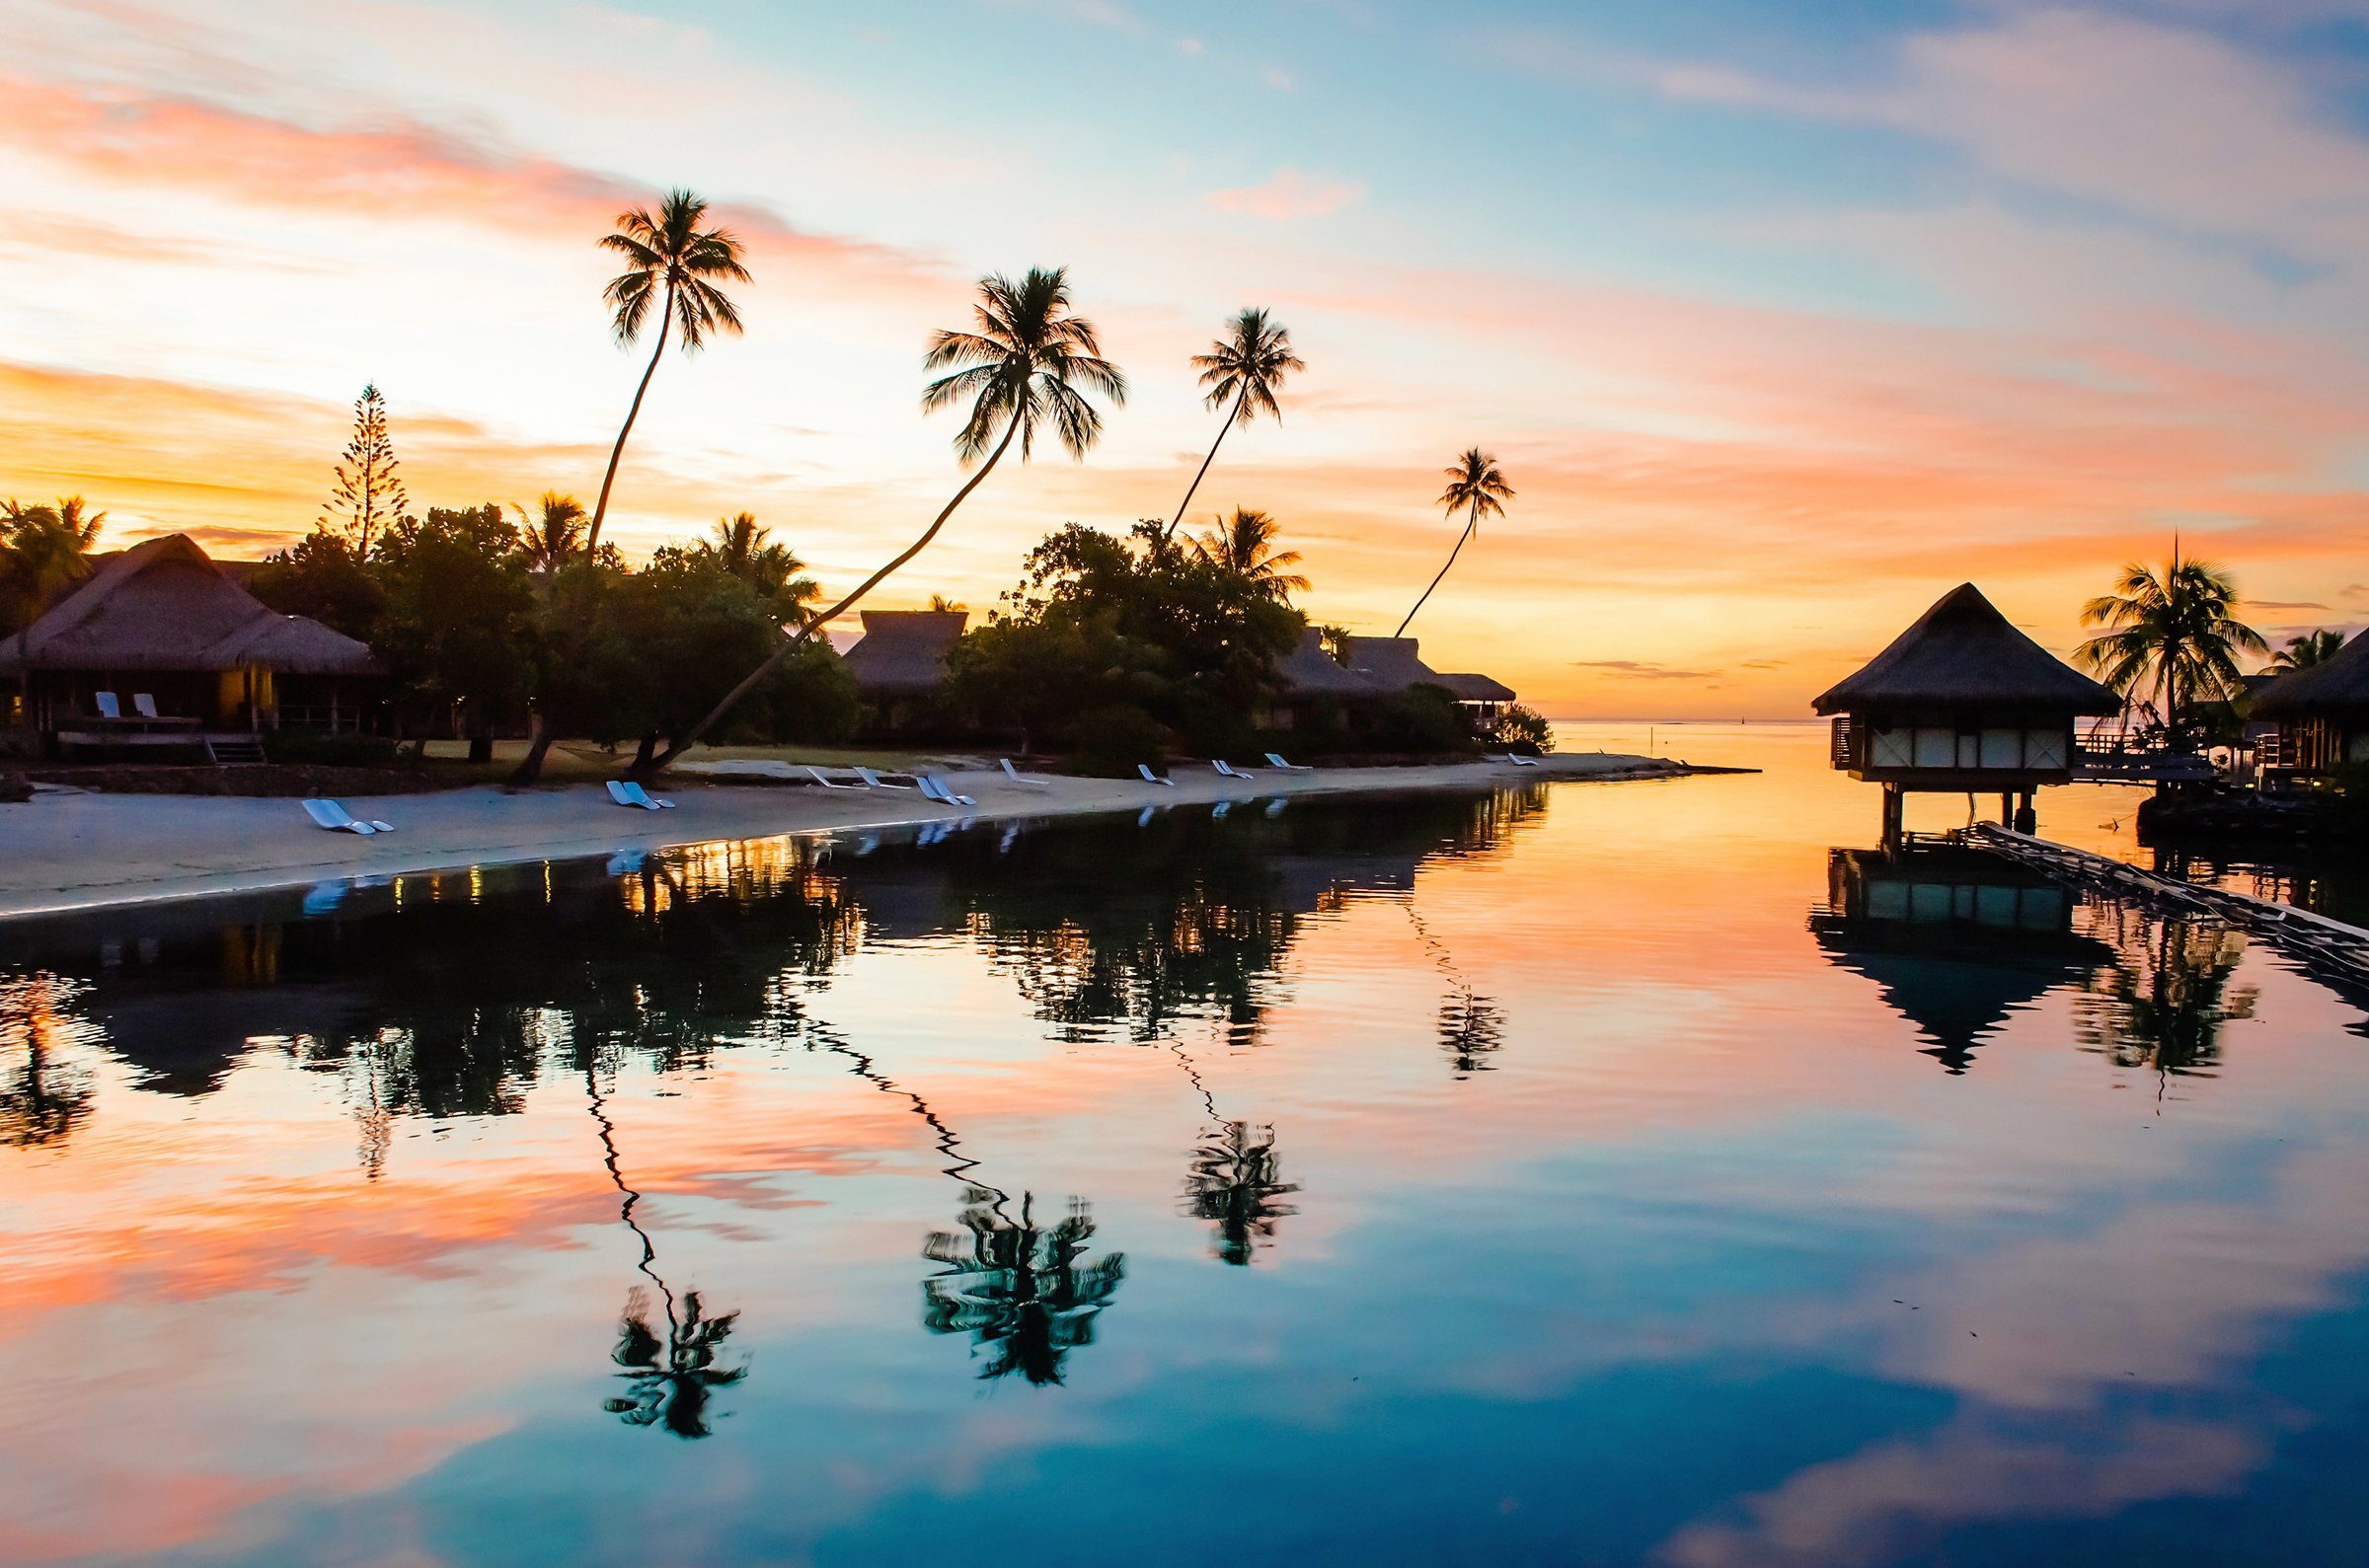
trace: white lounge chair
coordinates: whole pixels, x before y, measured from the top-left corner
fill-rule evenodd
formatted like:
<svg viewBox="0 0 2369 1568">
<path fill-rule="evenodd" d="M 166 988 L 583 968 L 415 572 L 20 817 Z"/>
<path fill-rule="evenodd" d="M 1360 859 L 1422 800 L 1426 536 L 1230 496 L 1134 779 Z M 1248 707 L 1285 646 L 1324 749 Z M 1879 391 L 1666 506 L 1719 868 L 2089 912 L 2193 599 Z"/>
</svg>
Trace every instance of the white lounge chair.
<svg viewBox="0 0 2369 1568">
<path fill-rule="evenodd" d="M 1145 783 L 1174 787 L 1174 780 L 1155 775 L 1148 765 L 1139 763 L 1138 768 L 1139 775 Z"/>
<path fill-rule="evenodd" d="M 864 767 L 855 767 L 852 771 L 870 787 L 878 788 L 908 789 L 916 786 L 910 784 L 902 784 L 890 783 L 882 778 L 874 770 Z"/>
<path fill-rule="evenodd" d="M 977 802 L 974 796 L 955 792 L 944 776 L 930 775 L 919 775 L 918 779 L 925 794 L 944 803 L 964 806 L 974 806 Z"/>
<path fill-rule="evenodd" d="M 625 782 L 612 780 L 606 782 L 607 791 L 614 803 L 625 807 L 651 810 L 659 809 L 657 803 L 646 795 L 638 793 L 638 787 Z"/>
<path fill-rule="evenodd" d="M 1009 782 L 1022 787 L 1042 789 L 1047 786 L 1040 781 L 1028 779 L 1021 776 L 1010 758 L 1000 759 L 1000 767 Z"/>
<path fill-rule="evenodd" d="M 1213 767 L 1217 774 L 1224 778 L 1240 782 L 1252 782 L 1254 776 L 1242 770 L 1237 769 L 1223 759 L 1213 761 Z"/>
<path fill-rule="evenodd" d="M 111 691 L 102 691 L 94 694 L 94 701 L 101 717 L 111 720 L 119 720 L 122 716 L 119 701 L 117 694 Z"/>
<path fill-rule="evenodd" d="M 316 825 L 326 830 L 350 832 L 365 836 L 394 831 L 392 824 L 383 821 L 356 819 L 338 801 L 325 798 L 309 798 L 302 801 L 302 807 Z"/>
<path fill-rule="evenodd" d="M 871 787 L 867 784 L 849 784 L 832 780 L 818 768 L 808 765 L 805 770 L 819 786 L 830 789 L 857 789 Z"/>
<path fill-rule="evenodd" d="M 148 693 L 136 693 L 133 698 L 134 709 L 137 715 L 145 719 L 155 720 L 161 717 L 153 695 Z"/>
<path fill-rule="evenodd" d="M 1316 771 L 1312 766 L 1289 764 L 1280 754 L 1271 752 L 1264 755 L 1268 764 L 1277 771 L 1289 772 L 1306 771 Z"/>
<path fill-rule="evenodd" d="M 628 803 L 658 809 L 674 809 L 676 804 L 671 799 L 650 796 L 644 785 L 637 782 L 627 781 L 623 785 L 628 797 Z"/>
<path fill-rule="evenodd" d="M 1508 754 L 1507 760 L 1516 767 L 1536 768 L 1540 765 L 1537 759 L 1520 754 Z"/>
</svg>

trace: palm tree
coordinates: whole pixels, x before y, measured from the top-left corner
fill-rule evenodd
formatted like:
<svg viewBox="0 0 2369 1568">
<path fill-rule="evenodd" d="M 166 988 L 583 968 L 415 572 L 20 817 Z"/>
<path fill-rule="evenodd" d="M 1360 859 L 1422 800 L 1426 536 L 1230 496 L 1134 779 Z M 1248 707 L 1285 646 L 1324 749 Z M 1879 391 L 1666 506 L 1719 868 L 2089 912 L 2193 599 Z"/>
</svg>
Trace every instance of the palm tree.
<svg viewBox="0 0 2369 1568">
<path fill-rule="evenodd" d="M 1065 268 L 1032 269 L 1017 282 L 999 273 L 979 280 L 974 331 L 942 330 L 934 335 L 924 360 L 925 369 L 953 371 L 926 386 L 921 400 L 925 413 L 968 400 L 969 411 L 953 444 L 964 465 L 984 459 L 918 539 L 827 611 L 813 617 L 719 702 L 707 715 L 655 758 L 647 772 L 656 772 L 695 743 L 800 647 L 927 547 L 1017 439 L 1023 462 L 1029 460 L 1039 425 L 1048 426 L 1063 447 L 1080 461 L 1100 439 L 1104 421 L 1080 385 L 1123 407 L 1128 384 L 1119 368 L 1103 358 L 1093 324 L 1072 314 Z"/>
<path fill-rule="evenodd" d="M 803 620 L 806 604 L 820 592 L 814 580 L 801 575 L 806 566 L 786 545 L 770 542 L 771 528 L 757 523 L 752 513 L 743 511 L 727 518 L 720 518 L 713 527 L 713 537 L 696 547 L 696 551 L 722 568 L 747 582 L 788 621 Z"/>
<path fill-rule="evenodd" d="M 28 626 L 60 590 L 89 571 L 89 555 L 107 519 L 105 511 L 89 511 L 83 496 L 62 497 L 53 504 L 22 505 L 13 499 L 0 502 L 0 616 L 16 627 Z"/>
<path fill-rule="evenodd" d="M 2082 610 L 2084 624 L 2107 629 L 2076 649 L 2076 658 L 2134 707 L 2144 704 L 2158 712 L 2171 747 L 2186 749 L 2190 714 L 2197 704 L 2230 700 L 2241 690 L 2237 653 L 2264 651 L 2266 644 L 2260 635 L 2235 618 L 2237 589 L 2230 575 L 2206 562 L 2180 559 L 2176 541 L 2172 562 L 2163 574 L 2140 561 L 2126 564 L 2111 593 L 2092 599 Z"/>
<path fill-rule="evenodd" d="M 1443 472 L 1449 483 L 1438 502 L 1452 516 L 1460 507 L 1468 510 L 1468 522 L 1440 572 L 1435 576 L 1392 635 L 1403 635 L 1415 614 L 1451 568 L 1464 543 L 1473 536 L 1483 515 L 1503 516 L 1503 501 L 1514 498 L 1515 493 L 1498 470 L 1494 457 L 1477 446 L 1469 449 Z"/>
<path fill-rule="evenodd" d="M 2345 644 L 2345 635 L 2341 631 L 2322 629 L 2288 638 L 2284 645 L 2271 655 L 2267 669 L 2278 672 L 2289 672 L 2310 668 L 2328 661 Z"/>
<path fill-rule="evenodd" d="M 540 498 L 536 515 L 530 517 L 524 507 L 513 507 L 520 515 L 519 534 L 534 570 L 552 574 L 582 550 L 586 518 L 584 510 L 574 496 L 548 490 Z"/>
<path fill-rule="evenodd" d="M 659 330 L 651 358 L 640 382 L 608 463 L 585 542 L 586 553 L 596 550 L 612 486 L 623 450 L 671 331 L 679 327 L 684 352 L 697 351 L 712 332 L 740 333 L 741 323 L 733 303 L 711 278 L 748 282 L 740 242 L 724 228 L 701 229 L 709 203 L 689 190 L 669 190 L 655 215 L 638 208 L 619 215 L 617 229 L 598 243 L 626 257 L 629 266 L 604 289 L 604 299 L 613 310 L 613 332 L 621 347 L 637 340 L 654 299 L 658 304 Z"/>
<path fill-rule="evenodd" d="M 1246 308 L 1231 321 L 1227 335 L 1213 341 L 1209 352 L 1194 356 L 1191 362 L 1201 373 L 1198 383 L 1208 389 L 1203 406 L 1212 410 L 1232 398 L 1233 406 L 1174 516 L 1163 533 L 1163 542 L 1174 533 L 1228 430 L 1263 411 L 1279 419 L 1280 411 L 1275 396 L 1287 374 L 1304 369 L 1306 364 L 1292 353 L 1288 329 L 1270 320 L 1263 309 Z"/>
<path fill-rule="evenodd" d="M 1244 577 L 1280 602 L 1292 593 L 1305 591 L 1311 586 L 1308 577 L 1282 569 L 1299 563 L 1302 558 L 1297 551 L 1278 551 L 1274 547 L 1279 525 L 1264 511 L 1237 508 L 1231 517 L 1215 517 L 1216 527 L 1202 535 L 1195 545 L 1202 559 Z"/>
</svg>

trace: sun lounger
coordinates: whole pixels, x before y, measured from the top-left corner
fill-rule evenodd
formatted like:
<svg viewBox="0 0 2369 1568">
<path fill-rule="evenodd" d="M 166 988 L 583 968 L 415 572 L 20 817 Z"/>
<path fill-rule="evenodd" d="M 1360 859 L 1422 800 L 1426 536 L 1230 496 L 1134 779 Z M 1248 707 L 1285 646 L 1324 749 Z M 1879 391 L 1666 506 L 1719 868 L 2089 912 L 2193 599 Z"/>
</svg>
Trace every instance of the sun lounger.
<svg viewBox="0 0 2369 1568">
<path fill-rule="evenodd" d="M 1288 763 L 1279 753 L 1265 753 L 1266 760 L 1273 769 L 1286 772 L 1307 771 L 1316 771 L 1313 767 Z"/>
<path fill-rule="evenodd" d="M 852 770 L 869 787 L 880 788 L 906 789 L 916 787 L 911 784 L 901 784 L 888 782 L 873 769 L 862 767 L 857 767 Z"/>
<path fill-rule="evenodd" d="M 117 694 L 111 691 L 100 691 L 93 696 L 100 717 L 111 720 L 119 720 L 122 716 L 119 701 Z"/>
<path fill-rule="evenodd" d="M 652 805 L 661 809 L 675 809 L 675 803 L 670 799 L 649 795 L 645 786 L 639 783 L 628 781 L 625 787 L 636 804 Z"/>
<path fill-rule="evenodd" d="M 917 775 L 924 793 L 944 803 L 964 806 L 973 806 L 977 803 L 975 797 L 955 792 L 944 777 L 935 775 Z"/>
<path fill-rule="evenodd" d="M 302 807 L 314 823 L 325 830 L 353 832 L 364 836 L 394 831 L 392 824 L 381 821 L 356 819 L 338 801 L 325 798 L 310 798 L 302 801 Z"/>
<path fill-rule="evenodd" d="M 805 770 L 819 786 L 831 789 L 857 789 L 871 787 L 867 784 L 846 783 L 835 781 L 826 776 L 820 769 L 809 765 Z"/>
<path fill-rule="evenodd" d="M 658 803 L 639 791 L 639 786 L 620 781 L 606 781 L 606 788 L 613 802 L 624 807 L 651 810 L 659 809 Z"/>
<path fill-rule="evenodd" d="M 1254 776 L 1242 770 L 1237 769 L 1223 759 L 1213 761 L 1213 767 L 1217 774 L 1224 778 L 1240 782 L 1251 782 Z"/>
<path fill-rule="evenodd" d="M 1145 783 L 1174 787 L 1174 780 L 1155 775 L 1148 765 L 1138 763 L 1139 776 Z"/>
<path fill-rule="evenodd" d="M 1009 782 L 1022 787 L 1042 789 L 1047 786 L 1043 782 L 1025 778 L 1021 776 L 1010 758 L 1000 759 L 1000 767 Z"/>
<path fill-rule="evenodd" d="M 1507 760 L 1517 767 L 1527 767 L 1534 768 L 1540 765 L 1537 759 L 1520 754 L 1508 754 Z"/>
<path fill-rule="evenodd" d="M 144 719 L 155 720 L 160 718 L 154 695 L 146 693 L 139 693 L 134 695 L 133 701 L 135 712 Z"/>
</svg>

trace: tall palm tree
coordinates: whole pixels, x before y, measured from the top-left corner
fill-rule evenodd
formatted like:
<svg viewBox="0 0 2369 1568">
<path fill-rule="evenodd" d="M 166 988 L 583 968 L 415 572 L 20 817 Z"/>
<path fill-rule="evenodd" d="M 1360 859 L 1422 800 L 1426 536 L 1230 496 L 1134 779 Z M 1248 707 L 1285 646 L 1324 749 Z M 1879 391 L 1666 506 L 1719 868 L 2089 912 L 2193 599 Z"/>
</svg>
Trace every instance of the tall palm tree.
<svg viewBox="0 0 2369 1568">
<path fill-rule="evenodd" d="M 1301 561 L 1299 552 L 1274 549 L 1279 527 L 1267 512 L 1238 507 L 1230 517 L 1216 517 L 1216 526 L 1194 543 L 1203 560 L 1244 576 L 1279 602 L 1310 587 L 1308 577 L 1285 570 Z"/>
<path fill-rule="evenodd" d="M 669 190 L 655 215 L 640 207 L 619 215 L 616 229 L 598 244 L 627 258 L 628 268 L 608 283 L 603 295 L 613 312 L 612 329 L 620 347 L 636 341 L 655 301 L 660 324 L 653 350 L 609 459 L 585 542 L 586 553 L 596 550 L 619 460 L 671 331 L 679 328 L 684 352 L 697 351 L 713 332 L 740 333 L 741 321 L 729 297 L 711 279 L 749 282 L 740 242 L 724 228 L 702 228 L 708 202 L 686 189 Z"/>
<path fill-rule="evenodd" d="M 1306 367 L 1292 352 L 1288 329 L 1272 321 L 1262 308 L 1245 308 L 1228 325 L 1227 335 L 1213 341 L 1209 352 L 1193 356 L 1192 365 L 1201 371 L 1199 384 L 1208 389 L 1203 406 L 1214 410 L 1231 399 L 1233 404 L 1208 453 L 1164 533 L 1163 542 L 1174 533 L 1229 429 L 1264 411 L 1279 420 L 1280 412 L 1275 395 L 1287 375 Z"/>
<path fill-rule="evenodd" d="M 0 616 L 6 625 L 19 628 L 29 625 L 60 590 L 89 572 L 89 554 L 97 542 L 108 514 L 89 510 L 83 496 L 64 497 L 51 504 L 22 505 L 12 498 L 0 503 Z"/>
<path fill-rule="evenodd" d="M 536 514 L 530 516 L 524 507 L 515 507 L 520 516 L 519 535 L 534 570 L 549 575 L 582 551 L 587 514 L 574 496 L 548 490 L 540 497 Z"/>
<path fill-rule="evenodd" d="M 2310 668 L 2328 661 L 2345 644 L 2345 635 L 2341 631 L 2322 629 L 2289 637 L 2283 646 L 2271 655 L 2267 669 L 2282 673 Z"/>
<path fill-rule="evenodd" d="M 2076 658 L 2134 707 L 2151 707 L 2161 719 L 2170 746 L 2184 750 L 2188 743 L 2188 721 L 2197 704 L 2229 700 L 2241 690 L 2238 653 L 2263 651 L 2267 645 L 2258 633 L 2236 619 L 2237 589 L 2231 576 L 2206 562 L 2180 559 L 2176 541 L 2171 564 L 2162 574 L 2141 561 L 2126 564 L 2111 593 L 2092 599 L 2082 610 L 2084 624 L 2106 629 L 2076 648 Z"/>
<path fill-rule="evenodd" d="M 1475 445 L 1444 471 L 1448 484 L 1438 502 L 1451 517 L 1460 507 L 1468 512 L 1468 522 L 1445 563 L 1392 635 L 1401 635 L 1452 566 L 1464 543 L 1473 536 L 1483 515 L 1503 516 L 1503 503 L 1516 495 L 1497 468 L 1495 458 Z"/>
<path fill-rule="evenodd" d="M 1032 269 L 1016 282 L 1000 273 L 981 279 L 974 311 L 976 331 L 942 330 L 934 334 L 923 366 L 953 372 L 925 385 L 922 398 L 924 412 L 969 401 L 969 412 L 953 442 L 959 461 L 980 464 L 918 539 L 824 613 L 813 617 L 719 702 L 705 717 L 653 759 L 649 772 L 656 772 L 698 741 L 737 704 L 804 643 L 926 548 L 1016 440 L 1027 462 L 1040 425 L 1046 426 L 1073 457 L 1082 460 L 1102 435 L 1103 419 L 1081 387 L 1100 393 L 1123 407 L 1128 384 L 1119 368 L 1103 358 L 1094 325 L 1074 314 L 1065 268 Z"/>
</svg>

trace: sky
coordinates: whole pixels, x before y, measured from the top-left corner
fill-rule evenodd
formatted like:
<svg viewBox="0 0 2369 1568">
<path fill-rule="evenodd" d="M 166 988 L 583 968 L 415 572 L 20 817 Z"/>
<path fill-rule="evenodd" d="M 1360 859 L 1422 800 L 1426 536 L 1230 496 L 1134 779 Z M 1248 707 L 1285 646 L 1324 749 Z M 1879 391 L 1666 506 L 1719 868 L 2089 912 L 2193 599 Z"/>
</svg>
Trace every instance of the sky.
<svg viewBox="0 0 2369 1568">
<path fill-rule="evenodd" d="M 919 411 L 927 335 L 964 322 L 979 275 L 1060 264 L 1133 390 L 1091 456 L 1000 468 L 875 606 L 992 602 L 1044 532 L 1172 513 L 1217 427 L 1187 361 L 1246 304 L 1271 309 L 1308 364 L 1283 392 L 1283 417 L 1231 432 L 1192 509 L 1265 508 L 1306 558 L 1313 619 L 1387 635 L 1444 560 L 1460 529 L 1435 504 L 1447 462 L 1479 443 L 1515 487 L 1412 628 L 1436 668 L 1492 672 L 1551 715 L 1794 717 L 1952 585 L 1970 578 L 2050 648 L 2079 640 L 2078 609 L 2125 560 L 2184 548 L 2233 569 L 2265 635 L 2369 622 L 2362 527 L 2369 477 L 2369 0 L 2134 0 L 2117 5 L 1830 3 L 1304 0 L 1218 7 L 1134 0 L 443 4 L 334 0 L 0 0 L 0 495 L 84 494 L 110 514 L 110 543 L 186 530 L 222 555 L 254 558 L 315 524 L 363 383 L 382 388 L 414 507 L 592 494 L 646 356 L 608 335 L 600 239 L 620 211 L 689 186 L 749 247 L 744 335 L 661 363 L 616 485 L 610 530 L 636 556 L 747 508 L 841 590 L 912 539 L 960 483 L 953 416 Z"/>
</svg>

